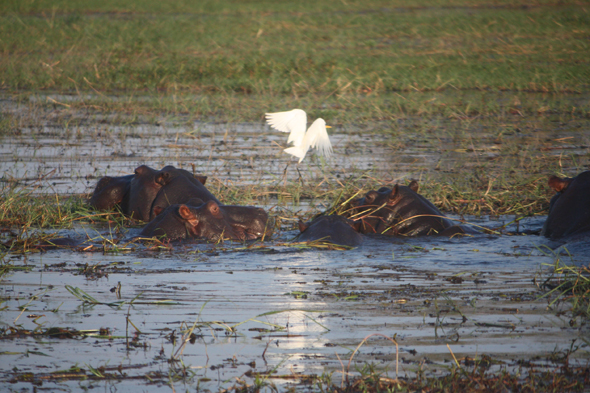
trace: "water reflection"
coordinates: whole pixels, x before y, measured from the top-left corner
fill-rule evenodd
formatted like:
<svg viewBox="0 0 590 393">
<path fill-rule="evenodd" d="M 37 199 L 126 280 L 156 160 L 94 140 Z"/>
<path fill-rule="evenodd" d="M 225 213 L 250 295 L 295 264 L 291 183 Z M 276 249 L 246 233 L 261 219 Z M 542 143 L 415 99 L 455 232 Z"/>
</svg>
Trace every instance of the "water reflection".
<svg viewBox="0 0 590 393">
<path fill-rule="evenodd" d="M 556 246 L 540 236 L 516 234 L 540 229 L 544 217 L 531 217 L 507 228 L 511 235 L 479 235 L 473 238 L 368 239 L 361 247 L 350 251 L 303 249 L 282 245 L 296 234 L 292 231 L 280 233 L 261 250 L 244 250 L 242 244 L 185 243 L 165 252 L 151 252 L 140 247 L 131 253 L 52 251 L 46 253 L 7 256 L 12 264 L 26 270 L 14 270 L 1 277 L 2 310 L 0 321 L 4 329 L 18 328 L 33 331 L 54 327 L 93 331 L 108 327 L 111 337 L 82 336 L 66 339 L 29 335 L 4 340 L 0 386 L 8 386 L 13 366 L 21 372 L 49 372 L 86 364 L 92 366 L 130 366 L 123 372 L 135 377 L 162 370 L 166 374 L 175 363 L 168 360 L 179 351 L 181 334 L 196 323 L 195 340 L 185 346 L 181 360 L 205 382 L 190 385 L 215 390 L 227 386 L 250 370 L 283 374 L 341 371 L 360 341 L 374 332 L 397 338 L 409 374 L 430 360 L 435 368 L 450 361 L 448 343 L 458 357 L 486 354 L 508 359 L 527 359 L 570 348 L 572 339 L 588 336 L 588 328 L 554 315 L 532 280 L 556 259 L 543 245 Z M 378 132 L 336 129 L 332 137 L 336 155 L 328 167 L 313 159 L 299 167 L 280 149 L 285 137 L 268 131 L 262 124 L 110 125 L 92 121 L 76 126 L 25 127 L 17 136 L 1 139 L 0 164 L 4 182 L 16 180 L 29 185 L 46 176 L 37 191 L 64 194 L 90 192 L 98 176 L 128 174 L 141 163 L 160 168 L 168 163 L 206 174 L 212 178 L 212 188 L 221 184 L 282 184 L 283 178 L 335 182 L 370 168 L 372 175 L 386 181 L 451 167 L 467 157 L 486 159 L 498 156 L 490 137 L 481 138 L 474 152 L 461 151 L 449 135 L 425 140 L 408 135 L 389 136 Z M 371 362 L 390 366 L 396 354 L 390 341 L 373 337 L 355 356 L 352 363 Z M 108 228 L 79 227 L 59 233 L 81 238 L 108 235 Z M 486 218 L 467 217 L 468 221 L 492 228 L 501 226 L 515 217 Z M 98 300 L 99 304 L 84 304 L 65 287 L 79 288 Z M 146 386 L 125 379 L 117 385 L 126 391 L 144 391 Z M 83 275 L 84 267 L 98 265 L 106 273 L 98 277 Z M 575 264 L 588 263 L 584 247 L 571 258 Z M 571 355 L 571 362 L 586 361 L 586 347 Z M 585 154 L 585 150 L 572 144 L 571 156 Z M 60 384 L 73 390 L 80 386 L 76 380 Z M 126 302 L 120 309 L 107 304 L 122 300 Z M 120 282 L 121 299 L 111 290 Z M 24 383 L 9 386 L 14 390 L 31 386 Z M 291 209 L 320 208 L 306 205 Z M 277 208 L 273 200 L 266 208 Z"/>
</svg>

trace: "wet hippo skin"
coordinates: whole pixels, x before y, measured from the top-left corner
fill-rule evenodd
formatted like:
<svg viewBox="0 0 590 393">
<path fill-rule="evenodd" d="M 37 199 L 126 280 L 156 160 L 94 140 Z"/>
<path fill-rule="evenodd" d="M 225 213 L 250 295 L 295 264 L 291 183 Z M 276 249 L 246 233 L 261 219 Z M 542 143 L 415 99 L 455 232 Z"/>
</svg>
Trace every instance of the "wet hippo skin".
<svg viewBox="0 0 590 393">
<path fill-rule="evenodd" d="M 161 237 L 170 240 L 179 240 L 197 236 L 195 228 L 199 223 L 186 205 L 172 205 L 167 208 L 153 220 L 145 226 L 140 234 L 141 237 Z"/>
<path fill-rule="evenodd" d="M 149 220 L 153 219 L 156 215 L 154 211 L 154 207 L 165 208 L 174 204 L 185 204 L 190 200 L 196 198 L 206 202 L 211 200 L 221 205 L 219 201 L 204 185 L 205 177 L 201 177 L 202 182 L 192 176 L 189 172 L 175 168 L 171 166 L 167 166 L 155 174 L 155 181 L 161 187 L 154 199 L 150 209 Z"/>
<path fill-rule="evenodd" d="M 355 219 L 361 221 L 360 233 L 369 234 L 374 233 L 394 236 L 416 236 L 435 235 L 452 236 L 457 234 L 474 233 L 478 232 L 464 226 L 456 225 L 450 220 L 428 200 L 417 193 L 419 187 L 417 181 L 413 181 L 407 186 L 396 184 L 392 189 L 383 187 L 376 191 L 370 191 L 363 197 L 352 202 L 356 212 Z"/>
<path fill-rule="evenodd" d="M 134 175 L 126 175 L 128 176 L 114 177 L 107 176 L 100 179 L 97 184 L 89 203 L 93 207 L 98 210 L 112 210 L 118 205 L 124 214 L 128 214 L 128 206 L 130 185 Z"/>
<path fill-rule="evenodd" d="M 586 233 L 590 233 L 590 171 L 586 171 L 573 178 L 560 178 L 554 175 L 549 179 L 548 184 L 557 194 L 551 199 L 548 217 L 540 234 L 552 239 L 558 239 L 569 237 Z"/>
<path fill-rule="evenodd" d="M 158 172 L 156 181 L 164 186 L 168 182 L 174 178 L 179 176 L 183 176 L 188 179 L 196 185 L 205 185 L 208 177 L 200 175 L 194 175 L 188 171 L 183 169 L 168 165 L 163 168 Z"/>
<path fill-rule="evenodd" d="M 129 196 L 129 210 L 128 215 L 138 220 L 149 221 L 151 213 L 153 201 L 162 187 L 163 186 L 155 181 L 158 171 L 145 165 L 143 165 L 136 168 L 134 172 L 134 177 L 131 182 Z"/>
<path fill-rule="evenodd" d="M 361 245 L 363 241 L 363 236 L 358 231 L 361 222 L 356 222 L 340 215 L 329 215 L 327 216 L 321 216 L 317 217 L 310 222 L 304 223 L 300 221 L 299 226 L 300 233 L 294 241 L 301 242 L 308 242 L 322 239 L 321 240 L 335 244 L 353 247 Z"/>
<path fill-rule="evenodd" d="M 91 198 L 89 204 L 99 210 L 111 210 L 118 205 L 124 214 L 143 221 L 149 221 L 155 217 L 153 211 L 154 203 L 157 199 L 157 204 L 162 207 L 166 207 L 172 204 L 184 203 L 188 200 L 196 197 L 201 199 L 219 201 L 205 188 L 206 176 L 194 176 L 188 171 L 171 166 L 167 166 L 158 171 L 145 165 L 136 168 L 133 175 L 118 177 L 105 177 L 99 180 Z"/>
<path fill-rule="evenodd" d="M 266 228 L 268 220 L 268 215 L 263 209 L 245 206 L 221 206 L 213 201 L 203 202 L 200 206 L 192 206 L 184 204 L 177 204 L 169 206 L 163 210 L 157 209 L 158 216 L 144 228 L 140 235 L 144 237 L 163 236 L 171 240 L 185 239 L 192 237 L 216 241 L 221 240 L 253 240 L 269 234 Z"/>
</svg>

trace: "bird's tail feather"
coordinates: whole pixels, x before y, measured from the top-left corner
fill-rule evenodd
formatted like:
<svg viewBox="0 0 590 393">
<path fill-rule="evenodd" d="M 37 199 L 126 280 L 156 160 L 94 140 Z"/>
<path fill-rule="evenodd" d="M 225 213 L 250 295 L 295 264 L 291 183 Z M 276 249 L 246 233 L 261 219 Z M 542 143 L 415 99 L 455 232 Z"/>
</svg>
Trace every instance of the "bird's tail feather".
<svg viewBox="0 0 590 393">
<path fill-rule="evenodd" d="M 283 150 L 285 151 L 285 152 L 299 158 L 299 163 L 301 163 L 306 155 L 307 151 L 302 149 L 301 147 L 295 146 L 296 147 L 291 147 Z"/>
</svg>

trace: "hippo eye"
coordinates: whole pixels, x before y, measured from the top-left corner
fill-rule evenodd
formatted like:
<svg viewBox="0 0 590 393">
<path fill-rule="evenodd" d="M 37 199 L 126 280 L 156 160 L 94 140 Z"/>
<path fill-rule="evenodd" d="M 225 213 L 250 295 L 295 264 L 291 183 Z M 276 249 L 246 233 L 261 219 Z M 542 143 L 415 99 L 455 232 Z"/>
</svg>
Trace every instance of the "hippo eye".
<svg viewBox="0 0 590 393">
<path fill-rule="evenodd" d="M 155 179 L 155 182 L 159 184 L 164 185 L 166 184 L 166 178 L 165 174 L 158 174 Z"/>
<path fill-rule="evenodd" d="M 375 194 L 372 192 L 370 192 L 366 194 L 365 199 L 365 204 L 372 204 L 375 199 Z"/>
</svg>

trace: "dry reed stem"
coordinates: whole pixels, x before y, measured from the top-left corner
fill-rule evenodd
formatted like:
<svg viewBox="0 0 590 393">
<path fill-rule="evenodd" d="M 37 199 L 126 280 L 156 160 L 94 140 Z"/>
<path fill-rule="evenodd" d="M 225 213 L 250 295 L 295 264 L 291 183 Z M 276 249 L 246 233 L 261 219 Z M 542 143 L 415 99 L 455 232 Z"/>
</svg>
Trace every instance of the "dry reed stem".
<svg viewBox="0 0 590 393">
<path fill-rule="evenodd" d="M 394 343 L 396 348 L 396 381 L 398 381 L 399 361 L 399 349 L 398 344 L 396 340 L 383 334 L 379 333 L 373 333 L 364 338 L 361 342 L 355 349 L 352 354 L 349 360 L 347 367 L 347 378 L 348 380 L 348 376 L 350 367 L 352 360 L 356 353 L 365 342 L 370 338 L 374 336 L 380 336 L 385 338 Z"/>
</svg>

